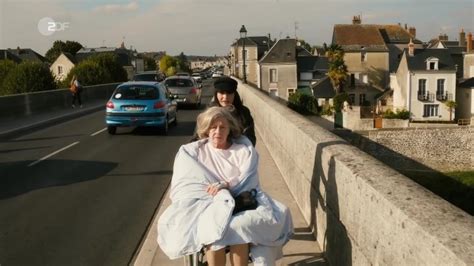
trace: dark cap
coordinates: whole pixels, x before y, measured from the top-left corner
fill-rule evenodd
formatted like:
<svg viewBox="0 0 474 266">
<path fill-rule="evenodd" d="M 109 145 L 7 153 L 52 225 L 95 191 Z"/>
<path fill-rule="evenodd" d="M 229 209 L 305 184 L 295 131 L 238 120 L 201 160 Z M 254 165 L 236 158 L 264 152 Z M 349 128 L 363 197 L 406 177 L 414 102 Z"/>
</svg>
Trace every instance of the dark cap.
<svg viewBox="0 0 474 266">
<path fill-rule="evenodd" d="M 218 78 L 214 83 L 214 85 L 215 91 L 219 92 L 223 92 L 234 93 L 237 89 L 237 85 L 238 85 L 237 81 L 229 77 L 220 77 L 222 78 Z"/>
</svg>

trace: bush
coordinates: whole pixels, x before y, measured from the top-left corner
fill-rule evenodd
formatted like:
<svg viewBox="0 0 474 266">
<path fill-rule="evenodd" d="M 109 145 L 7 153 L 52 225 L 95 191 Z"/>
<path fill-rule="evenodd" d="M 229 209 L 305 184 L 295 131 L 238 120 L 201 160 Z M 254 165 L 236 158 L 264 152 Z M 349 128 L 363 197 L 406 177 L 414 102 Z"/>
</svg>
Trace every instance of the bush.
<svg viewBox="0 0 474 266">
<path fill-rule="evenodd" d="M 0 95 L 5 95 L 41 91 L 58 89 L 55 82 L 54 78 L 47 65 L 42 63 L 30 61 L 26 61 L 21 63 L 8 72 L 7 76 L 6 76 L 1 89 Z"/>
<path fill-rule="evenodd" d="M 322 112 L 321 110 L 320 115 L 326 115 L 330 116 L 333 115 L 334 111 L 332 106 L 328 104 L 327 104 L 322 107 Z"/>
<path fill-rule="evenodd" d="M 17 64 L 14 62 L 10 60 L 0 60 L 0 87 L 10 71 L 16 68 Z"/>
<path fill-rule="evenodd" d="M 77 76 L 79 81 L 83 86 L 88 85 L 92 85 L 118 82 L 122 82 L 127 80 L 127 73 L 118 61 L 117 57 L 115 55 L 108 53 L 103 53 L 91 57 L 81 62 L 72 69 L 65 80 L 61 83 L 61 87 L 68 87 L 71 80 L 74 75 Z"/>
<path fill-rule="evenodd" d="M 289 96 L 287 106 L 301 114 L 318 114 L 318 104 L 316 99 L 312 95 L 304 94 L 298 91 L 297 91 Z"/>
<path fill-rule="evenodd" d="M 383 118 L 390 119 L 403 119 L 405 120 L 410 118 L 410 112 L 404 109 L 400 110 L 397 109 L 396 112 L 391 111 L 393 110 L 387 109 L 383 114 Z"/>
</svg>

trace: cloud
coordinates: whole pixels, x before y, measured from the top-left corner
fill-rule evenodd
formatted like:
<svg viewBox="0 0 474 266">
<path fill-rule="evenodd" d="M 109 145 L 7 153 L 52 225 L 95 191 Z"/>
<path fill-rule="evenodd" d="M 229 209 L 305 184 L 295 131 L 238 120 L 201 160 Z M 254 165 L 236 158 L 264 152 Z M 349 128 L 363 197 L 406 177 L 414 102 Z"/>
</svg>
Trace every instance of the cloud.
<svg viewBox="0 0 474 266">
<path fill-rule="evenodd" d="M 118 13 L 125 12 L 136 11 L 140 8 L 137 1 L 133 1 L 127 4 L 109 4 L 96 7 L 92 10 L 96 13 Z"/>
</svg>

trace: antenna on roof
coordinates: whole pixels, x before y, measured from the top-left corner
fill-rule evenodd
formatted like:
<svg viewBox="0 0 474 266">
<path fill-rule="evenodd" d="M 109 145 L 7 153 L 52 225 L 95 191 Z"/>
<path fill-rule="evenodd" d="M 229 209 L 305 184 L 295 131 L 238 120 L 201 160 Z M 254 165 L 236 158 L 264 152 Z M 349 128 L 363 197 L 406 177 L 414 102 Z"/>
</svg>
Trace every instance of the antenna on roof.
<svg viewBox="0 0 474 266">
<path fill-rule="evenodd" d="M 295 34 L 295 39 L 297 39 L 297 34 L 298 26 L 298 22 L 296 21 L 294 22 Z"/>
</svg>

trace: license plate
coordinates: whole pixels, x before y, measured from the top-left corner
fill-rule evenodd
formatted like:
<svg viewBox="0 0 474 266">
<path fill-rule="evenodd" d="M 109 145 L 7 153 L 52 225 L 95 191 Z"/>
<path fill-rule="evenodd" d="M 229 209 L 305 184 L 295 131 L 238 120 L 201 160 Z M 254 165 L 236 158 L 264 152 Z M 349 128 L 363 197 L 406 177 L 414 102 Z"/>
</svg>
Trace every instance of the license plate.
<svg viewBox="0 0 474 266">
<path fill-rule="evenodd" d="M 128 111 L 136 111 L 134 112 L 138 111 L 142 111 L 145 109 L 142 107 L 125 107 L 125 110 Z"/>
</svg>

